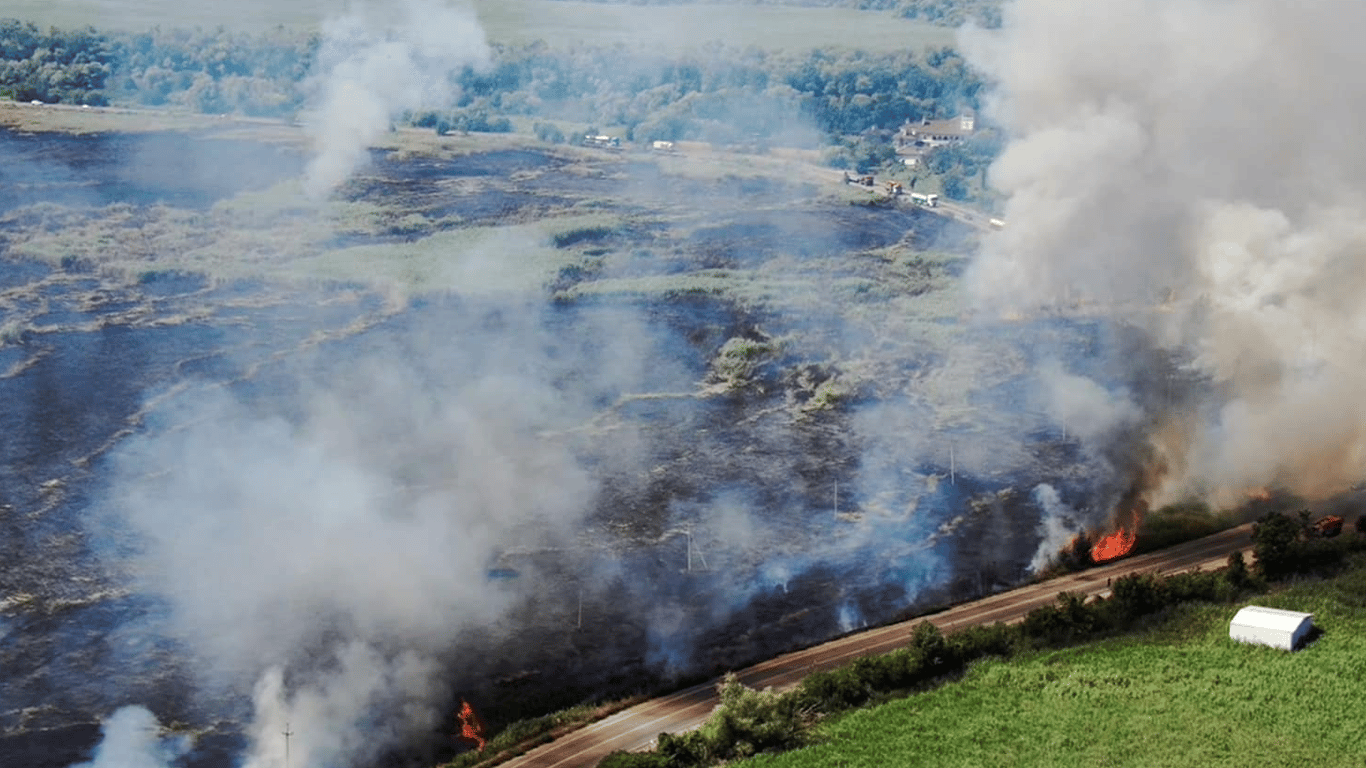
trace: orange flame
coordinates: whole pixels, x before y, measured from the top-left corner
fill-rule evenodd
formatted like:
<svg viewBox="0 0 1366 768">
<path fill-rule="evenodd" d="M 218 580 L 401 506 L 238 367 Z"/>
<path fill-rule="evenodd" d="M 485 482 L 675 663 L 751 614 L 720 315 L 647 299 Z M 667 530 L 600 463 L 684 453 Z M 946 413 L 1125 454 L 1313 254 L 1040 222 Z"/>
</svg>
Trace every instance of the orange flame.
<svg viewBox="0 0 1366 768">
<path fill-rule="evenodd" d="M 1116 532 L 1108 535 L 1099 540 L 1091 549 L 1091 558 L 1094 563 L 1101 563 L 1116 559 L 1130 553 L 1137 539 L 1136 534 L 1131 534 L 1121 528 Z"/>
<path fill-rule="evenodd" d="M 484 726 L 472 706 L 466 700 L 462 699 L 460 708 L 457 714 L 457 718 L 460 724 L 460 738 L 475 745 L 475 749 L 482 750 L 487 742 L 484 736 Z"/>
<path fill-rule="evenodd" d="M 1269 489 L 1265 487 L 1260 487 L 1247 492 L 1247 496 L 1249 500 L 1258 501 L 1266 501 L 1271 499 L 1271 493 Z"/>
</svg>

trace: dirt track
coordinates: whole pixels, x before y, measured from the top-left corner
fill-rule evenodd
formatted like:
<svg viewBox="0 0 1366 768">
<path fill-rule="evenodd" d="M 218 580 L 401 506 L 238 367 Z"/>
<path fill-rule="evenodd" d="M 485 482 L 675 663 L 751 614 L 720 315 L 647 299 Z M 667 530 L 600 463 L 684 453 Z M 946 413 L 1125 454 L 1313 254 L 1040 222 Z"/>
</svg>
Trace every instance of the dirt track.
<svg viewBox="0 0 1366 768">
<path fill-rule="evenodd" d="M 1020 621 L 1032 609 L 1051 602 L 1063 591 L 1088 595 L 1107 594 L 1110 580 L 1134 572 L 1174 572 L 1222 567 L 1231 553 L 1239 548 L 1251 560 L 1250 523 L 1158 552 L 1127 558 L 1109 565 L 1004 592 L 923 617 L 854 634 L 820 645 L 783 655 L 737 672 L 739 679 L 751 687 L 783 689 L 793 686 L 809 673 L 838 667 L 857 657 L 886 652 L 906 644 L 915 625 L 927 619 L 946 632 L 972 625 Z M 503 765 L 521 768 L 586 768 L 593 765 L 614 750 L 641 750 L 651 745 L 660 732 L 681 732 L 701 725 L 718 702 L 715 680 L 637 705 L 538 748 Z"/>
</svg>

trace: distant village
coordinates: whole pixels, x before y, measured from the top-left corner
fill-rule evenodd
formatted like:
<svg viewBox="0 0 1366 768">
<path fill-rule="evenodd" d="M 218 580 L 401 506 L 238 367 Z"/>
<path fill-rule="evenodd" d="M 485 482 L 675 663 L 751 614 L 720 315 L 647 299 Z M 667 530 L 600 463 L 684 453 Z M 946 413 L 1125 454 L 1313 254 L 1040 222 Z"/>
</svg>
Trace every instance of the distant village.
<svg viewBox="0 0 1366 768">
<path fill-rule="evenodd" d="M 924 165 L 926 156 L 935 149 L 960 144 L 972 136 L 976 130 L 975 113 L 969 109 L 952 118 L 933 120 L 907 121 L 890 137 L 898 162 L 907 169 L 918 169 Z M 902 183 L 894 180 L 885 180 L 880 185 L 874 174 L 862 174 L 843 171 L 843 183 L 873 189 L 882 188 L 890 199 L 906 195 L 914 205 L 930 208 L 940 208 L 940 194 L 911 191 L 907 196 Z M 623 149 L 620 137 L 596 134 L 586 134 L 581 141 L 582 146 L 619 151 Z M 675 153 L 675 143 L 671 141 L 652 141 L 650 148 L 654 152 Z M 1002 219 L 992 217 L 985 221 L 986 228 L 1001 229 L 1006 225 Z"/>
<path fill-rule="evenodd" d="M 896 133 L 893 140 L 897 156 L 905 166 L 915 168 L 922 164 L 925 154 L 935 148 L 962 143 L 975 132 L 975 115 L 972 110 L 967 110 L 956 117 L 947 119 L 935 120 L 924 119 L 918 122 L 906 121 Z"/>
</svg>

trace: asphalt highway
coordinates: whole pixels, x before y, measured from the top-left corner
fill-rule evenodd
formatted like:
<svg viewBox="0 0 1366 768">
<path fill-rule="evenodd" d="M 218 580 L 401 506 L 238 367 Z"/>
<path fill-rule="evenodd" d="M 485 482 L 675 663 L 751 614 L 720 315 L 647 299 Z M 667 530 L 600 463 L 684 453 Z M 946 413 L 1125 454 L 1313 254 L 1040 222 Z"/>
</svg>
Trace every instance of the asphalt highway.
<svg viewBox="0 0 1366 768">
<path fill-rule="evenodd" d="M 1135 572 L 1174 573 L 1198 569 L 1211 570 L 1224 566 L 1231 552 L 1242 550 L 1251 563 L 1251 523 L 1153 553 L 1123 558 L 1112 563 L 964 603 L 937 613 L 852 634 L 823 644 L 782 655 L 736 672 L 740 680 L 750 687 L 782 690 L 794 686 L 810 672 L 837 668 L 860 656 L 884 653 L 906 645 L 916 624 L 928 620 L 945 633 L 964 627 L 999 622 L 1014 623 L 1022 620 L 1029 611 L 1054 601 L 1060 592 L 1108 597 L 1110 580 Z M 650 747 L 660 732 L 678 733 L 700 726 L 719 702 L 715 680 L 644 702 L 539 747 L 503 765 L 518 768 L 590 768 L 616 749 L 634 751 Z"/>
</svg>

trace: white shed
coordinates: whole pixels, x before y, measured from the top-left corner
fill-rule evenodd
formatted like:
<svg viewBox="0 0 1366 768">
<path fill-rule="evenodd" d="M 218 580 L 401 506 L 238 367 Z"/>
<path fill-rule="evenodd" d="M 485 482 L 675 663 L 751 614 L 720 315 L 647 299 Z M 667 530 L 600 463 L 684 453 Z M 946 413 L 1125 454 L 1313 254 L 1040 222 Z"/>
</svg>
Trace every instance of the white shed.
<svg viewBox="0 0 1366 768">
<path fill-rule="evenodd" d="M 1231 639 L 1241 642 L 1265 645 L 1286 650 L 1294 650 L 1311 630 L 1313 614 L 1258 606 L 1247 606 L 1238 611 L 1230 625 L 1229 635 Z"/>
</svg>

